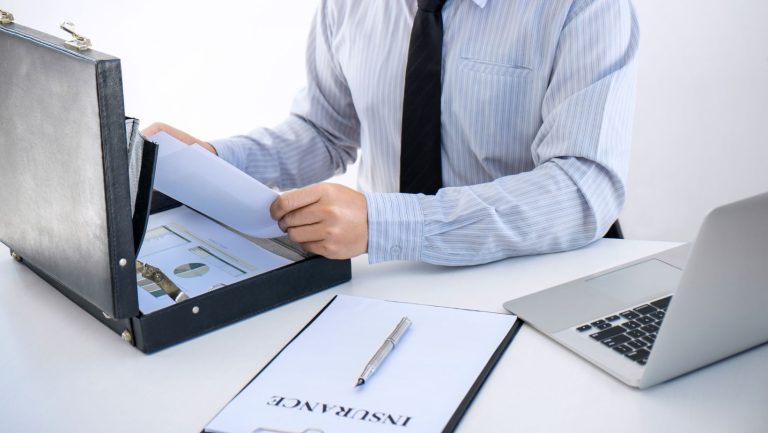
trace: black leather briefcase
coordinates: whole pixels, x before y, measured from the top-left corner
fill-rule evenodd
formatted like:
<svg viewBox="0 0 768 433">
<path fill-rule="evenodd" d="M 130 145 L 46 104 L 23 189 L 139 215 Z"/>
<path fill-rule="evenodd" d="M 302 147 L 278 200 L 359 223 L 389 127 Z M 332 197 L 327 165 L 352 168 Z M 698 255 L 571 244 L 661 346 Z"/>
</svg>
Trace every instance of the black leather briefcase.
<svg viewBox="0 0 768 433">
<path fill-rule="evenodd" d="M 125 117 L 120 60 L 88 48 L 88 39 L 73 33 L 76 39 L 66 41 L 13 23 L 5 13 L 0 24 L 0 241 L 9 247 L 14 258 L 23 263 L 82 308 L 143 352 L 152 352 L 351 279 L 350 262 L 305 255 L 288 265 L 174 304 L 146 315 L 140 312 L 137 299 L 136 255 L 145 233 L 149 213 L 180 205 L 152 191 L 158 146 L 136 136 Z M 133 160 L 127 144 L 142 147 L 141 158 Z"/>
</svg>

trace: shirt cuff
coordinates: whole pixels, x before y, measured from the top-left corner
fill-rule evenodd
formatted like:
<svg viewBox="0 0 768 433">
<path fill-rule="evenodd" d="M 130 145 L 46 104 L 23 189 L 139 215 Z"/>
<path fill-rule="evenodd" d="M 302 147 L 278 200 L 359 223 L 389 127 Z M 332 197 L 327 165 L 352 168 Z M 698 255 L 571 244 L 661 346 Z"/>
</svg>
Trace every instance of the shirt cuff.
<svg viewBox="0 0 768 433">
<path fill-rule="evenodd" d="M 418 195 L 395 193 L 366 193 L 368 212 L 368 257 L 369 263 L 376 263 L 391 260 L 419 260 L 421 256 L 423 237 L 424 216 Z"/>
</svg>

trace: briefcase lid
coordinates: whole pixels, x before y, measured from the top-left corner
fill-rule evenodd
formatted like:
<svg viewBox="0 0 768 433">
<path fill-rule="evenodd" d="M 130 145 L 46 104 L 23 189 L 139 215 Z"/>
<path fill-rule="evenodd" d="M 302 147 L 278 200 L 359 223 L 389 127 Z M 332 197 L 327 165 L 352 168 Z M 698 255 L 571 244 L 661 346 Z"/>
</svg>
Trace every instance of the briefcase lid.
<svg viewBox="0 0 768 433">
<path fill-rule="evenodd" d="M 0 23 L 0 155 L 0 240 L 47 280 L 94 305 L 113 318 L 127 318 L 138 314 L 135 265 L 128 172 L 128 160 L 120 59 L 89 49 L 80 50 L 75 44 L 67 45 L 64 40 L 12 23 Z"/>
</svg>

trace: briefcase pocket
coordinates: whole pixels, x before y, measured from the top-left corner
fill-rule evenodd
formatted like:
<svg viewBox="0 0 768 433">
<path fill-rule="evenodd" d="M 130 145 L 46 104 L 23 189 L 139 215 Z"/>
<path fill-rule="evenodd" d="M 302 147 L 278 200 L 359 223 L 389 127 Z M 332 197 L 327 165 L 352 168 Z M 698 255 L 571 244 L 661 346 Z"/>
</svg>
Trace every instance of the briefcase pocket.
<svg viewBox="0 0 768 433">
<path fill-rule="evenodd" d="M 151 204 L 153 192 L 154 178 L 156 168 L 158 149 L 157 145 L 141 137 L 143 144 L 143 153 L 141 157 L 141 167 L 138 182 L 133 215 L 132 219 L 135 254 L 138 255 L 144 238 L 148 223 L 149 216 L 151 212 Z"/>
</svg>

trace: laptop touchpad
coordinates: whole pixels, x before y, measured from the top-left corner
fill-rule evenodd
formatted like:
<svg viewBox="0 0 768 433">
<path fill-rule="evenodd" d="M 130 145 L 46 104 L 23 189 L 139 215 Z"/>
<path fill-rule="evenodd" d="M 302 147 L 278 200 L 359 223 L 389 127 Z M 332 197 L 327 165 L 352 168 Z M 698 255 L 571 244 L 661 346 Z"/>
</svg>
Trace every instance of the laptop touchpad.
<svg viewBox="0 0 768 433">
<path fill-rule="evenodd" d="M 613 271 L 593 278 L 580 280 L 554 287 L 507 303 L 505 307 L 536 327 L 547 332 L 553 332 L 590 321 L 612 313 L 638 305 L 648 301 L 674 292 L 681 274 L 681 270 L 658 259 L 652 259 Z"/>
<path fill-rule="evenodd" d="M 585 280 L 586 286 L 592 286 L 592 290 L 586 289 L 597 296 L 604 297 L 612 301 L 611 305 L 615 302 L 620 309 L 622 305 L 633 306 L 654 297 L 672 293 L 676 287 L 682 270 L 657 259 L 653 259 L 614 271 L 609 273 Z"/>
</svg>

